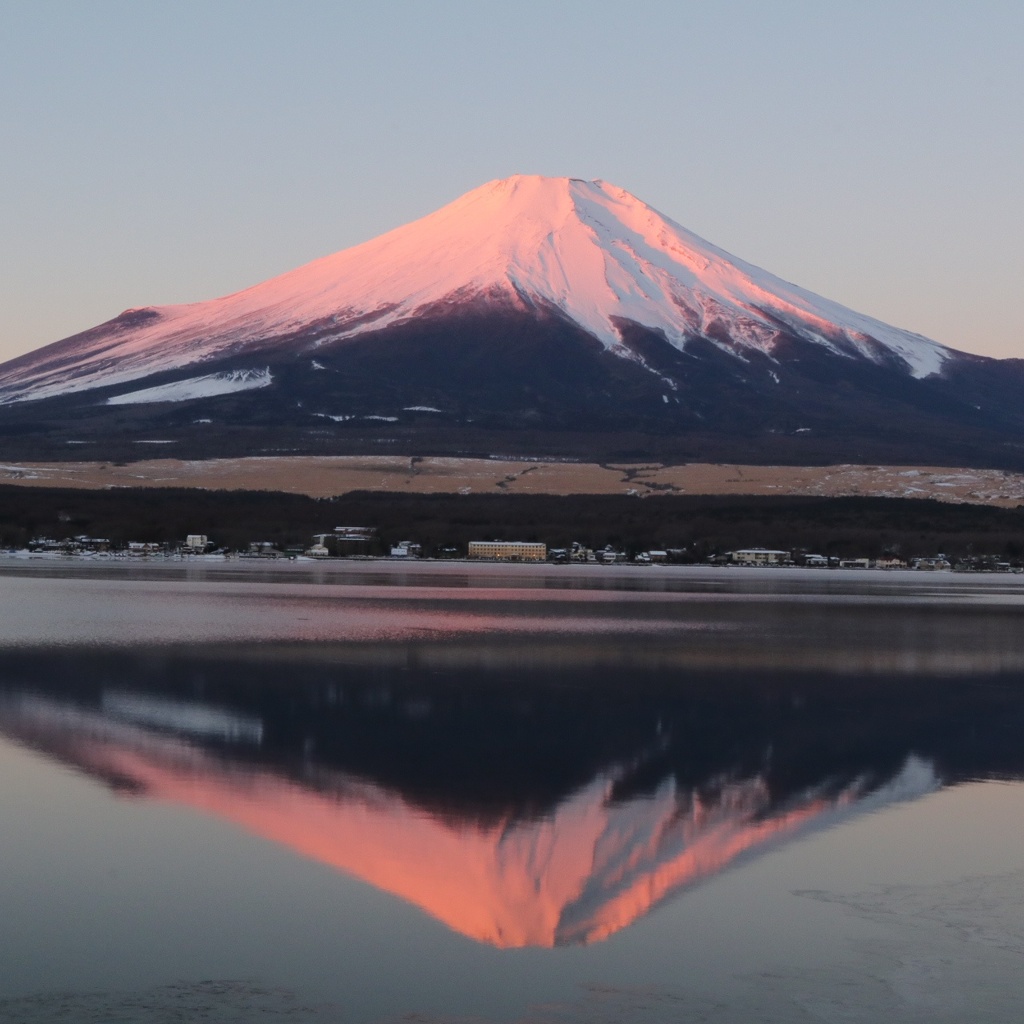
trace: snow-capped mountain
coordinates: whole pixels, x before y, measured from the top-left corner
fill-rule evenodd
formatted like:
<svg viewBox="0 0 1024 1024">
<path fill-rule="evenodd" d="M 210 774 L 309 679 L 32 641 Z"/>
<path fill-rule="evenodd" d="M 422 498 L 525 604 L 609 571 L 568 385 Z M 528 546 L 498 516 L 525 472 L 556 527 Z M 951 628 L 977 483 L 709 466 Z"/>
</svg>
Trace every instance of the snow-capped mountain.
<svg viewBox="0 0 1024 1024">
<path fill-rule="evenodd" d="M 674 347 L 684 350 L 689 340 L 705 338 L 741 359 L 750 350 L 770 355 L 788 329 L 839 355 L 877 360 L 895 355 L 916 378 L 938 372 L 951 351 L 925 338 L 889 327 L 789 284 L 712 246 L 618 187 L 600 181 L 520 176 L 487 183 L 425 218 L 235 294 L 201 303 L 129 310 L 110 323 L 0 368 L 0 401 L 34 399 L 113 384 L 261 348 L 269 341 L 313 328 L 317 336 L 296 347 L 308 350 L 439 312 L 443 307 L 478 298 L 528 310 L 540 308 L 556 311 L 600 341 L 609 351 L 630 357 L 621 326 L 628 322 L 662 333 Z"/>
<path fill-rule="evenodd" d="M 528 427 L 671 436 L 718 434 L 727 422 L 749 434 L 853 434 L 888 428 L 884 410 L 902 409 L 893 422 L 902 437 L 943 433 L 940 422 L 967 416 L 968 426 L 1005 433 L 1004 411 L 974 400 L 977 383 L 950 385 L 965 370 L 989 369 L 996 361 L 965 355 L 916 334 L 897 329 L 796 287 L 711 245 L 616 186 L 599 181 L 519 175 L 481 186 L 427 217 L 233 295 L 193 304 L 132 309 L 98 327 L 0 365 L 0 406 L 69 399 L 98 423 L 96 407 L 132 405 L 165 422 L 176 406 L 202 404 L 204 417 L 230 427 L 252 421 L 242 409 L 278 410 L 277 425 L 309 432 L 329 424 L 408 423 L 410 410 L 432 409 L 432 424 L 491 430 Z"/>
</svg>

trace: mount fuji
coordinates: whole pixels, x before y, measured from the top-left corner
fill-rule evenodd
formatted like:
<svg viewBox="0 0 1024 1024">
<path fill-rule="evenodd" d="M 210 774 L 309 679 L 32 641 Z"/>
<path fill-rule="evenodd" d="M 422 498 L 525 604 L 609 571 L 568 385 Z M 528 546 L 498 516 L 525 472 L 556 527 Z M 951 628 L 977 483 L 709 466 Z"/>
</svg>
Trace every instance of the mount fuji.
<svg viewBox="0 0 1024 1024">
<path fill-rule="evenodd" d="M 612 184 L 574 179 L 518 176 L 485 184 L 423 219 L 230 296 L 194 304 L 130 309 L 104 324 L 0 365 L 0 438 L 11 455 L 68 455 L 68 443 L 92 443 L 86 457 L 120 458 L 139 437 L 167 440 L 177 456 L 234 455 L 274 452 L 516 454 L 766 462 L 877 461 L 1024 467 L 1024 362 L 971 356 L 847 309 L 729 255 Z"/>
</svg>

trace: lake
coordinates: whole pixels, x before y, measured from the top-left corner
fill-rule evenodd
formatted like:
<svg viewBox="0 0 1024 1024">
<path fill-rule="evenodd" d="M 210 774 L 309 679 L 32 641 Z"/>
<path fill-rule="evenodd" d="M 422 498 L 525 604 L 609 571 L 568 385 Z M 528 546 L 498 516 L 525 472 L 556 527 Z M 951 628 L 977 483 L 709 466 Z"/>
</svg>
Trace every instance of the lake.
<svg viewBox="0 0 1024 1024">
<path fill-rule="evenodd" d="M 477 565 L 446 563 L 77 562 L 2 558 L 0 571 L 0 1022 L 463 1022 L 1018 1021 L 1024 1012 L 1024 577 L 910 572 Z"/>
</svg>

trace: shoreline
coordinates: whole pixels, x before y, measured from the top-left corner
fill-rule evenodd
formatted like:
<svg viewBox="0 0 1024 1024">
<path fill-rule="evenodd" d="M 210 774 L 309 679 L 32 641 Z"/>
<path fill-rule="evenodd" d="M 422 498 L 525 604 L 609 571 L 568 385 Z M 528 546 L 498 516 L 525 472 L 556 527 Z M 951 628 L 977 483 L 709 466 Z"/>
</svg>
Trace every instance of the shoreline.
<svg viewBox="0 0 1024 1024">
<path fill-rule="evenodd" d="M 382 585 L 442 587 L 447 578 L 457 590 L 471 577 L 479 587 L 519 586 L 537 590 L 588 589 L 686 593 L 688 583 L 719 590 L 730 583 L 752 585 L 752 590 L 833 591 L 871 587 L 887 590 L 905 587 L 930 590 L 986 589 L 1024 592 L 1024 573 L 970 571 L 779 566 L 629 564 L 516 562 L 459 559 L 339 558 L 331 559 L 200 556 L 178 557 L 91 557 L 0 553 L 0 575 L 54 577 L 88 576 L 146 580 L 174 579 L 191 580 L 251 580 L 262 583 L 271 581 L 352 585 Z M 550 585 L 564 582 L 564 588 Z"/>
</svg>

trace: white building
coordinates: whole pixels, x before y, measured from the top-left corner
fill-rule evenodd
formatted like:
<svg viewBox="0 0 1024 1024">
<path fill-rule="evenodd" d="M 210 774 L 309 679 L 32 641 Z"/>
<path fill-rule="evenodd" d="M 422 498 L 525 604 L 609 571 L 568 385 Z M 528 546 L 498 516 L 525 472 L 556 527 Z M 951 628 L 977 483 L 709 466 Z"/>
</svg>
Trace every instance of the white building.
<svg viewBox="0 0 1024 1024">
<path fill-rule="evenodd" d="M 470 559 L 511 561 L 544 561 L 547 556 L 547 544 L 536 542 L 508 541 L 470 541 L 468 547 L 468 555 Z"/>
<path fill-rule="evenodd" d="M 734 551 L 730 553 L 730 561 L 739 565 L 770 566 L 780 565 L 790 561 L 792 554 L 788 551 L 759 548 L 751 548 Z"/>
</svg>

